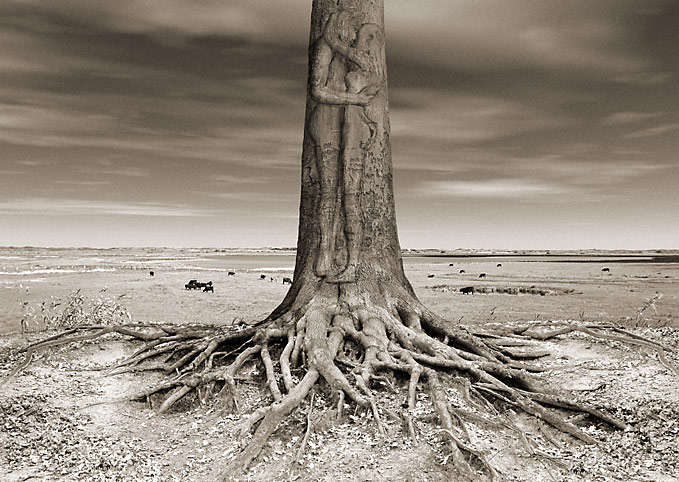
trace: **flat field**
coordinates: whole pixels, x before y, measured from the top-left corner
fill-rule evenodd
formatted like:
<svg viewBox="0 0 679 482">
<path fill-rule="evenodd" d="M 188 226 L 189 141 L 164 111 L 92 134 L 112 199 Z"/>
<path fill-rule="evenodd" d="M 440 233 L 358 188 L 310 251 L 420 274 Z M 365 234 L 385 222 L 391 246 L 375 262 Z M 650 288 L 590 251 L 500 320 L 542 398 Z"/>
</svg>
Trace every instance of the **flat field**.
<svg viewBox="0 0 679 482">
<path fill-rule="evenodd" d="M 293 252 L 276 250 L 145 249 L 73 250 L 0 248 L 0 334 L 19 331 L 27 308 L 35 308 L 56 298 L 63 302 L 77 289 L 88 298 L 119 298 L 134 320 L 141 322 L 229 324 L 236 320 L 252 321 L 265 318 L 282 300 L 288 288 L 282 283 L 283 277 L 292 277 L 295 257 Z M 646 253 L 602 254 L 463 256 L 454 253 L 434 255 L 410 252 L 404 259 L 405 271 L 421 301 L 448 320 L 470 324 L 492 321 L 562 320 L 632 322 L 637 321 L 646 326 L 679 326 L 679 255 L 667 252 L 662 255 Z M 190 279 L 213 282 L 214 293 L 183 289 Z M 462 295 L 459 288 L 475 286 L 476 295 Z"/>
<path fill-rule="evenodd" d="M 213 480 L 242 442 L 237 431 L 249 412 L 270 397 L 265 388 L 246 380 L 261 368 L 254 363 L 242 372 L 243 412 L 225 415 L 212 400 L 202 404 L 189 400 L 178 410 L 160 416 L 146 404 L 116 401 L 160 379 L 160 375 L 130 373 L 110 377 L 105 370 L 140 346 L 115 336 L 93 342 L 82 342 L 37 355 L 31 364 L 3 386 L 0 397 L 0 480 Z M 58 318 L 66 308 L 78 316 L 115 316 L 135 322 L 227 324 L 264 319 L 286 295 L 283 277 L 292 277 L 295 255 L 287 250 L 141 249 L 84 249 L 0 248 L 0 383 L 23 359 L 16 349 L 53 334 L 41 331 L 46 320 Z M 487 253 L 410 251 L 404 258 L 405 271 L 421 301 L 447 320 L 468 325 L 470 330 L 491 328 L 494 324 L 550 326 L 563 322 L 585 324 L 612 323 L 666 347 L 667 362 L 679 366 L 679 253 Z M 539 344 L 552 354 L 537 362 L 550 369 L 536 376 L 553 387 L 614 414 L 630 425 L 627 431 L 615 430 L 593 419 L 571 414 L 570 418 L 603 444 L 587 447 L 512 409 L 501 407 L 540 449 L 530 456 L 514 433 L 473 426 L 472 441 L 508 481 L 679 481 L 679 377 L 660 362 L 657 351 L 573 333 Z M 453 481 L 439 430 L 432 423 L 426 390 L 422 390 L 416 441 L 404 438 L 398 423 L 385 417 L 386 437 L 378 434 L 370 415 L 356 410 L 343 423 L 312 432 L 304 455 L 294 460 L 306 427 L 307 409 L 294 411 L 291 421 L 282 425 L 244 480 Z M 404 400 L 403 380 L 394 380 L 395 391 L 380 399 L 395 412 Z M 326 406 L 319 395 L 310 418 L 320 427 Z M 190 279 L 212 283 L 215 292 L 184 289 Z M 461 294 L 460 288 L 474 287 L 474 294 Z"/>
</svg>

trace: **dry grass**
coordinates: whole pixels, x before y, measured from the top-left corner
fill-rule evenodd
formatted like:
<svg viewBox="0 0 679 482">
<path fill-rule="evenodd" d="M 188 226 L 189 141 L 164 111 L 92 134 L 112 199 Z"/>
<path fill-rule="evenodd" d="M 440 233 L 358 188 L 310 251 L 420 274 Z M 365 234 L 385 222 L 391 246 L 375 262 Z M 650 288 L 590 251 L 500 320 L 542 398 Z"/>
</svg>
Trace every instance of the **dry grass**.
<svg viewBox="0 0 679 482">
<path fill-rule="evenodd" d="M 19 302 L 22 308 L 21 329 L 22 333 L 51 330 L 68 329 L 83 325 L 102 325 L 107 326 L 132 322 L 132 318 L 128 310 L 121 301 L 125 295 L 113 296 L 105 296 L 106 288 L 101 288 L 99 296 L 90 297 L 82 293 L 81 289 L 74 291 L 64 299 L 52 295 L 49 300 L 36 303 L 25 301 Z"/>
</svg>

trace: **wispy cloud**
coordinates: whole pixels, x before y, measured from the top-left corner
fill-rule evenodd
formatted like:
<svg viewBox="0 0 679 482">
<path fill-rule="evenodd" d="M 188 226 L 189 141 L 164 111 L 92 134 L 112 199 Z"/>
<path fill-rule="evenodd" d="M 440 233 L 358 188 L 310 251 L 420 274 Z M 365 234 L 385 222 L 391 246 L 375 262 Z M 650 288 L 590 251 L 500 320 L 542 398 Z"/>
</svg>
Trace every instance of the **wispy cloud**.
<svg viewBox="0 0 679 482">
<path fill-rule="evenodd" d="M 562 186 L 519 179 L 497 179 L 486 181 L 428 181 L 416 186 L 412 191 L 424 196 L 437 197 L 489 198 L 531 199 L 572 193 L 572 190 Z"/>
<path fill-rule="evenodd" d="M 74 169 L 74 171 L 84 174 L 95 175 L 98 177 L 105 177 L 109 176 L 143 178 L 151 176 L 151 171 L 148 169 L 132 166 L 120 167 L 106 167 L 89 165 L 87 166 L 81 166 Z M 110 182 L 94 181 L 83 181 L 90 184 L 97 183 L 104 184 L 106 183 L 110 184 Z M 71 181 L 77 183 L 82 181 Z"/>
<path fill-rule="evenodd" d="M 268 184 L 272 179 L 263 176 L 255 177 L 247 177 L 241 174 L 220 174 L 214 175 L 208 175 L 208 181 L 215 183 L 234 184 L 238 185 L 243 184 L 256 184 L 254 185 Z"/>
<path fill-rule="evenodd" d="M 72 132 L 96 132 L 112 127 L 112 118 L 96 114 L 85 115 L 81 112 L 70 112 L 63 108 L 50 108 L 28 105 L 5 104 L 0 104 L 0 128 L 7 132 L 20 131 L 45 132 L 53 134 Z"/>
<path fill-rule="evenodd" d="M 416 4 L 407 0 L 392 0 L 386 9 L 390 40 L 395 48 L 390 54 L 418 59 L 423 62 L 476 68 L 503 65 L 546 66 L 562 68 L 577 68 L 623 76 L 650 72 L 650 66 L 643 53 L 632 48 L 639 40 L 639 32 L 627 28 L 629 19 L 661 10 L 668 2 L 664 0 L 645 0 L 643 9 L 636 0 L 619 0 L 615 2 L 535 2 L 531 0 L 514 0 L 510 2 L 479 2 L 475 0 L 430 0 Z M 17 12 L 36 11 L 63 19 L 73 19 L 117 32 L 151 35 L 160 43 L 180 42 L 187 37 L 214 36 L 229 36 L 261 42 L 281 42 L 302 46 L 306 44 L 311 1 L 306 0 L 288 0 L 284 2 L 254 2 L 250 0 L 194 0 L 189 3 L 183 0 L 125 0 L 98 2 L 87 0 L 61 0 L 57 2 L 45 2 L 41 0 L 4 0 Z M 21 26 L 32 31 L 40 30 L 44 23 L 39 16 L 18 15 Z"/>
<path fill-rule="evenodd" d="M 408 106 L 395 111 L 392 116 L 392 131 L 395 135 L 434 140 L 448 141 L 461 144 L 492 140 L 528 132 L 535 132 L 564 127 L 572 124 L 573 120 L 564 115 L 544 112 L 529 105 L 500 98 L 464 95 L 423 89 L 394 89 L 391 94 L 396 101 L 403 100 L 403 104 Z"/>
<path fill-rule="evenodd" d="M 541 203 L 576 198 L 582 201 L 599 201 L 616 197 L 657 176 L 662 170 L 672 167 L 658 163 L 645 163 L 638 160 L 622 160 L 614 156 L 606 160 L 587 160 L 561 155 L 553 155 L 531 158 L 513 158 L 509 156 L 493 157 L 493 153 L 486 153 L 489 159 L 481 163 L 470 162 L 454 163 L 450 172 L 444 168 L 437 171 L 413 167 L 408 175 L 409 185 L 404 192 L 405 196 L 431 199 L 460 198 L 511 199 Z M 441 180 L 442 176 L 451 180 Z M 513 177 L 506 177 L 509 172 Z M 400 177 L 397 172 L 396 179 Z"/>
<path fill-rule="evenodd" d="M 193 105 L 189 102 L 160 99 L 153 103 L 144 114 L 131 119 L 139 108 L 133 105 L 138 101 L 133 97 L 100 97 L 100 109 L 118 109 L 123 105 L 128 105 L 130 110 L 106 116 L 71 106 L 73 99 L 69 98 L 49 108 L 32 106 L 0 105 L 0 142 L 18 145 L 52 148 L 91 148 L 132 151 L 182 158 L 202 159 L 242 164 L 270 166 L 278 165 L 297 166 L 301 150 L 303 102 L 299 102 L 295 109 L 281 109 L 277 107 L 288 97 L 270 94 L 279 101 L 266 101 L 271 105 L 265 109 L 255 105 L 235 111 L 222 102 L 217 109 L 211 104 Z M 100 166 L 101 174 L 129 175 L 144 175 L 143 170 L 120 172 L 108 171 Z M 184 119 L 172 120 L 180 111 Z M 290 115 L 297 118 L 298 122 L 290 122 Z M 252 93 L 242 92 L 245 100 Z M 156 116 L 152 120 L 146 121 L 146 116 Z M 147 124 L 161 124 L 155 129 Z M 87 102 L 87 95 L 81 101 Z"/>
<path fill-rule="evenodd" d="M 610 186 L 632 181 L 667 167 L 661 163 L 643 162 L 636 160 L 622 160 L 615 156 L 610 159 L 585 160 L 563 156 L 556 155 L 535 158 L 515 159 L 506 161 L 511 171 L 526 177 L 530 176 L 549 182 L 556 182 L 577 188 L 584 187 L 606 189 Z"/>
<path fill-rule="evenodd" d="M 536 2 L 529 0 L 514 0 L 510 2 L 479 2 L 475 0 L 432 0 L 416 3 L 405 0 L 390 1 L 391 14 L 388 18 L 391 32 L 404 32 L 403 36 L 396 33 L 396 47 L 401 54 L 416 58 L 415 53 L 420 54 L 419 61 L 436 61 L 446 63 L 454 67 L 491 69 L 505 65 L 587 70 L 590 74 L 612 77 L 653 74 L 653 65 L 638 46 L 643 40 L 639 32 L 628 28 L 628 21 L 649 13 L 642 12 L 639 3 L 633 0 L 621 0 L 614 2 Z M 661 8 L 669 3 L 662 0 L 651 0 L 643 5 Z"/>
<path fill-rule="evenodd" d="M 679 131 L 679 123 L 667 123 L 636 131 L 623 135 L 622 138 L 627 139 L 633 139 L 649 137 L 660 136 L 669 133 L 673 133 Z"/>
<path fill-rule="evenodd" d="M 56 184 L 66 185 L 83 186 L 88 186 L 90 187 L 95 186 L 99 186 L 110 185 L 113 183 L 109 181 L 100 181 L 78 180 L 54 180 L 53 182 Z"/>
<path fill-rule="evenodd" d="M 213 215 L 215 211 L 203 208 L 199 209 L 184 205 L 177 205 L 157 203 L 132 203 L 97 201 L 91 201 L 67 199 L 33 198 L 0 201 L 0 213 L 6 215 L 44 215 L 48 216 L 59 215 L 84 216 L 92 215 L 97 216 L 130 216 L 153 217 L 205 217 Z"/>
<path fill-rule="evenodd" d="M 308 20 L 310 13 L 310 2 L 303 0 L 294 0 L 283 2 L 253 2 L 249 0 L 230 0 L 226 2 L 219 0 L 193 0 L 190 4 L 182 0 L 121 0 L 92 3 L 88 0 L 61 0 L 57 3 L 46 3 L 41 0 L 4 0 L 19 10 L 28 7 L 44 11 L 57 16 L 76 19 L 120 32 L 153 34 L 158 42 L 179 43 L 184 37 L 218 35 L 223 35 L 262 39 L 283 38 L 291 42 L 302 42 L 305 38 L 303 26 Z M 39 20 L 23 23 L 30 28 L 39 28 Z"/>
<path fill-rule="evenodd" d="M 640 112 L 629 111 L 625 112 L 617 112 L 609 115 L 600 120 L 603 125 L 613 125 L 634 123 L 650 119 L 656 118 L 665 114 L 661 112 Z"/>
<path fill-rule="evenodd" d="M 237 201 L 242 203 L 253 202 L 261 202 L 270 204 L 274 203 L 289 202 L 296 202 L 298 199 L 298 195 L 291 193 L 273 193 L 265 190 L 259 191 L 253 191 L 230 192 L 221 192 L 217 193 L 213 192 L 202 192 L 201 194 L 211 197 L 220 199 Z"/>
<path fill-rule="evenodd" d="M 638 71 L 640 72 L 632 72 L 619 75 L 613 77 L 613 80 L 620 83 L 643 86 L 657 86 L 663 84 L 667 84 L 675 78 L 675 75 L 669 72 Z"/>
</svg>

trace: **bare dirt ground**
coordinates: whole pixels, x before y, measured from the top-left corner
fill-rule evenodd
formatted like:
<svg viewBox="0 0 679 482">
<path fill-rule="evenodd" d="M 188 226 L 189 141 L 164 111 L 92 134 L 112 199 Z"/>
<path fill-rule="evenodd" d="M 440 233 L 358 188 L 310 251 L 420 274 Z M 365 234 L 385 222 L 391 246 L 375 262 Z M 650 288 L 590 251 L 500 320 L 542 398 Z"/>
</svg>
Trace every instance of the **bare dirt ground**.
<svg viewBox="0 0 679 482">
<path fill-rule="evenodd" d="M 214 480 L 227 460 L 245 443 L 238 430 L 249 412 L 267 401 L 268 391 L 250 379 L 261 367 L 254 363 L 242 372 L 239 387 L 244 395 L 241 413 L 225 413 L 215 401 L 187 400 L 180 409 L 160 416 L 146 404 L 114 401 L 153 382 L 154 375 L 124 374 L 110 377 L 106 370 L 139 346 L 115 336 L 92 342 L 82 342 L 34 357 L 33 363 L 0 388 L 0 481 L 41 480 Z M 553 386 L 623 419 L 630 428 L 618 431 L 590 418 L 571 414 L 571 419 L 602 443 L 598 446 L 586 446 L 507 406 L 497 405 L 540 446 L 536 454 L 530 455 L 514 432 L 473 425 L 470 435 L 475 447 L 486 452 L 490 463 L 509 481 L 679 481 L 679 378 L 659 362 L 657 351 L 573 333 L 539 344 L 552 353 L 538 362 L 551 369 L 538 375 Z M 532 323 L 553 326 L 561 319 L 576 323 L 615 323 L 671 349 L 666 360 L 679 367 L 679 266 L 673 264 L 524 263 L 504 260 L 462 261 L 437 260 L 412 262 L 405 260 L 406 270 L 421 300 L 435 311 L 474 330 L 502 325 Z M 244 480 L 357 481 L 454 481 L 439 430 L 430 423 L 433 416 L 426 391 L 420 392 L 421 409 L 416 422 L 419 437 L 413 441 L 403 436 L 400 423 L 389 417 L 405 400 L 404 380 L 394 379 L 382 388 L 386 436 L 379 435 L 370 414 L 350 409 L 342 421 L 324 420 L 325 394 L 318 393 L 309 415 L 308 403 L 278 430 Z M 235 319 L 255 320 L 266 316 L 287 291 L 281 280 L 289 271 L 240 269 L 234 277 L 223 271 L 208 272 L 216 293 L 185 291 L 182 286 L 191 278 L 206 278 L 205 272 L 170 268 L 175 259 L 149 277 L 146 265 L 139 269 L 66 273 L 45 282 L 30 282 L 28 277 L 10 278 L 0 296 L 8 305 L 66 296 L 79 287 L 88 295 L 120 298 L 136 321 L 230 323 Z M 6 334 L 0 337 L 0 381 L 23 359 L 15 350 L 51 333 Z M 303 455 L 297 457 L 309 416 L 314 427 Z M 4 326 L 26 314 L 10 306 Z M 469 285 L 484 289 L 473 295 L 462 295 L 458 289 Z M 450 389 L 449 401 L 455 407 L 457 394 Z"/>
</svg>

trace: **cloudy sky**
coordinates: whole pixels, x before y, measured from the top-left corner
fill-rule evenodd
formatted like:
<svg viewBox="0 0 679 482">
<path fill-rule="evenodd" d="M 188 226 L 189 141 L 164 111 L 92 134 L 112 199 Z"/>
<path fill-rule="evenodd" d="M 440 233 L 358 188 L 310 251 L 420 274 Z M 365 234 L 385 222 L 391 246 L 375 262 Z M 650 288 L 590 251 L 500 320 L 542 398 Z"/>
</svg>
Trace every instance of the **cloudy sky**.
<svg viewBox="0 0 679 482">
<path fill-rule="evenodd" d="M 1 0 L 0 5 L 0 245 L 71 246 L 295 246 L 311 0 Z M 679 0 L 386 0 L 386 31 L 397 215 L 403 248 L 678 248 L 679 240 Z"/>
</svg>

